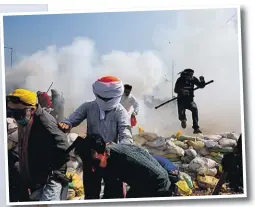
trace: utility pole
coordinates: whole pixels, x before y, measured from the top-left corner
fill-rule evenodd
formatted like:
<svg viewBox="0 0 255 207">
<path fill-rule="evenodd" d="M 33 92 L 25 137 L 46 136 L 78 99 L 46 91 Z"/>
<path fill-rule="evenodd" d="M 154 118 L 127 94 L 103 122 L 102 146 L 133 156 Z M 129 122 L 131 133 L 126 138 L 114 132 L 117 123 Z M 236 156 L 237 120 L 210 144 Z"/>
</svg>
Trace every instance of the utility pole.
<svg viewBox="0 0 255 207">
<path fill-rule="evenodd" d="M 3 47 L 10 50 L 11 54 L 11 67 L 12 69 L 13 56 L 12 57 L 13 53 L 13 48 L 11 47 Z"/>
</svg>

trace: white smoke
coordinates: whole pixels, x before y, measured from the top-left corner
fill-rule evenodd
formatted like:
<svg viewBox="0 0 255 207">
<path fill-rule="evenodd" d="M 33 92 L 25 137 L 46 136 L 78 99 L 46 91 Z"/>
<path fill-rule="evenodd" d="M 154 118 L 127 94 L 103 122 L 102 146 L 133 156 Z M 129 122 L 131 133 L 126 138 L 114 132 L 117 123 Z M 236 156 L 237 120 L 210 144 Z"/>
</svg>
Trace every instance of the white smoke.
<svg viewBox="0 0 255 207">
<path fill-rule="evenodd" d="M 188 10 L 179 12 L 176 30 L 165 28 L 157 29 L 152 39 L 155 43 L 156 49 L 149 51 L 136 51 L 129 53 L 121 51 L 113 51 L 108 54 L 98 55 L 93 40 L 81 37 L 75 39 L 72 44 L 59 48 L 51 46 L 28 57 L 24 57 L 21 61 L 16 64 L 12 70 L 7 70 L 6 75 L 7 92 L 18 87 L 24 87 L 35 91 L 40 90 L 45 91 L 53 81 L 53 88 L 63 92 L 66 102 L 66 115 L 72 112 L 84 101 L 93 99 L 92 84 L 95 80 L 104 75 L 114 75 L 122 79 L 123 83 L 133 84 L 133 93 L 141 104 L 138 120 L 140 125 L 147 131 L 154 131 L 160 134 L 171 134 L 180 128 L 177 112 L 176 101 L 157 110 L 150 108 L 144 104 L 144 95 L 151 94 L 160 99 L 170 99 L 172 95 L 172 61 L 175 61 L 174 74 L 174 81 L 178 78 L 177 73 L 186 68 L 194 68 L 196 76 L 203 75 L 207 81 L 212 79 L 216 82 L 203 89 L 195 92 L 195 100 L 198 106 L 201 129 L 209 133 L 223 131 L 241 131 L 239 64 L 238 39 L 236 22 L 232 20 L 226 23 L 237 10 L 229 9 L 212 9 L 210 10 Z M 190 132 L 192 121 L 188 110 L 188 129 L 185 131 Z M 158 89 L 153 92 L 154 87 Z"/>
</svg>

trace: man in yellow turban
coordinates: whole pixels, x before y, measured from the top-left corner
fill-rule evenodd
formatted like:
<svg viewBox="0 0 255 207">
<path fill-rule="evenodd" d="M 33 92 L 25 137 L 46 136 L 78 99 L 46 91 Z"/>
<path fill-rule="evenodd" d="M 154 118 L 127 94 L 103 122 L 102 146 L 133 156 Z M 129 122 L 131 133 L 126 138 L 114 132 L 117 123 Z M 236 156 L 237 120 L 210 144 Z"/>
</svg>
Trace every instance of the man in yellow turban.
<svg viewBox="0 0 255 207">
<path fill-rule="evenodd" d="M 7 109 L 12 112 L 11 114 L 18 124 L 18 139 L 19 169 L 22 180 L 32 192 L 30 200 L 48 201 L 53 200 L 61 200 L 61 194 L 63 187 L 65 184 L 62 178 L 61 180 L 58 175 L 66 173 L 66 163 L 68 160 L 68 156 L 65 151 L 68 147 L 67 136 L 58 127 L 56 120 L 37 103 L 37 95 L 35 92 L 24 89 L 17 89 L 7 96 Z M 34 197 L 37 193 L 38 196 Z"/>
<path fill-rule="evenodd" d="M 133 143 L 132 135 L 131 131 L 130 120 L 128 113 L 125 109 L 120 102 L 124 91 L 124 86 L 122 82 L 119 78 L 111 76 L 106 76 L 97 80 L 92 86 L 93 91 L 95 96 L 95 100 L 88 102 L 83 103 L 82 105 L 65 120 L 59 123 L 60 128 L 67 131 L 70 131 L 72 127 L 76 127 L 85 120 L 87 120 L 87 135 L 94 134 L 98 134 L 103 137 L 104 141 L 107 143 L 115 142 L 116 143 Z M 85 165 L 83 167 L 85 199 L 95 199 L 99 198 L 100 188 L 100 183 L 101 184 L 99 176 L 92 172 L 92 168 L 90 165 L 90 160 L 87 160 Z M 111 188 L 113 192 L 115 198 L 119 198 L 123 197 L 123 193 L 117 193 L 122 191 L 122 184 L 117 182 L 114 184 L 111 183 Z M 107 181 L 105 181 L 105 186 L 107 186 Z"/>
</svg>

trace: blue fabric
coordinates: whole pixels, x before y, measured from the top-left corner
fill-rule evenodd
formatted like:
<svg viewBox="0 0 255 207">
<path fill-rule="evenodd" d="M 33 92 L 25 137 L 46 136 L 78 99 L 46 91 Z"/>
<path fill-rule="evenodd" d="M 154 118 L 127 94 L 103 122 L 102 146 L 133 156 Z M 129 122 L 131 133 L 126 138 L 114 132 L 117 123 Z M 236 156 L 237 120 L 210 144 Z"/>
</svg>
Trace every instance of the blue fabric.
<svg viewBox="0 0 255 207">
<path fill-rule="evenodd" d="M 152 155 L 160 164 L 161 166 L 169 172 L 171 171 L 178 170 L 178 167 L 174 165 L 171 161 L 164 157 L 157 155 Z"/>
</svg>

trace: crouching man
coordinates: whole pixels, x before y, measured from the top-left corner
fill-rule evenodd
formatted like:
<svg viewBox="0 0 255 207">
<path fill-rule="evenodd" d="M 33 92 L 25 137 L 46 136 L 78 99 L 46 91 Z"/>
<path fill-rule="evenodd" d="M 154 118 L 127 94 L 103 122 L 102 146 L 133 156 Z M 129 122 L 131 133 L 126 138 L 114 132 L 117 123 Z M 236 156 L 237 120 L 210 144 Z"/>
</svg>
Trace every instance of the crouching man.
<svg viewBox="0 0 255 207">
<path fill-rule="evenodd" d="M 12 112 L 13 118 L 18 122 L 18 144 L 19 170 L 22 181 L 30 189 L 31 193 L 30 199 L 35 200 L 44 201 L 61 200 L 63 187 L 67 181 L 63 178 L 66 172 L 66 163 L 68 160 L 68 155 L 66 151 L 68 147 L 67 137 L 58 127 L 56 120 L 39 105 L 36 100 L 36 93 L 25 89 L 17 89 L 7 96 L 7 104 L 8 110 Z"/>
<path fill-rule="evenodd" d="M 170 187 L 171 183 L 169 179 L 167 171 L 145 150 L 133 144 L 111 144 L 106 146 L 104 139 L 99 135 L 90 135 L 84 139 L 84 143 L 77 145 L 76 153 L 81 157 L 82 161 L 84 156 L 90 156 L 92 166 L 94 171 L 101 175 L 103 179 L 108 181 L 104 189 L 104 198 L 113 198 L 115 197 L 110 197 L 112 188 L 110 184 L 116 180 L 127 183 L 130 188 L 127 193 L 126 197 L 129 198 L 152 197 L 162 197 L 171 196 L 172 194 Z M 86 150 L 83 149 L 87 146 Z"/>
</svg>

